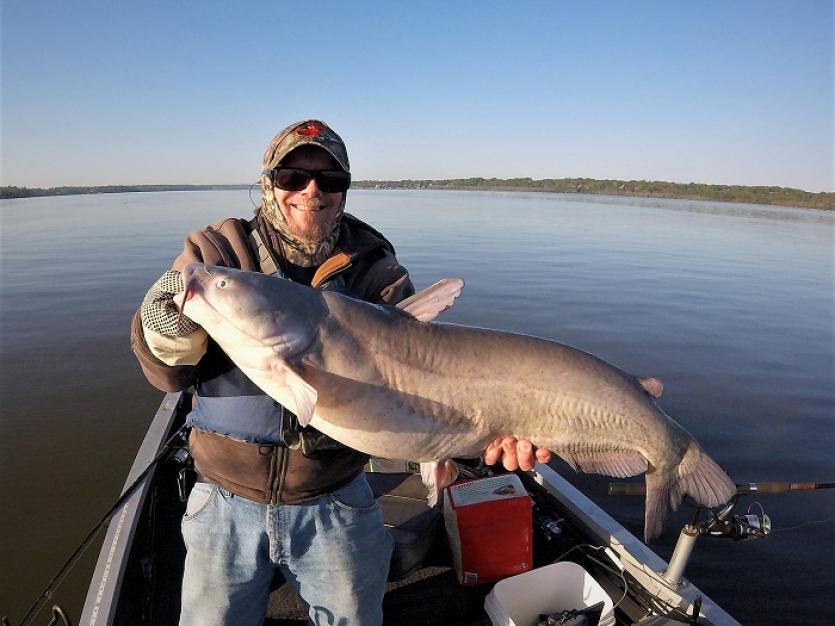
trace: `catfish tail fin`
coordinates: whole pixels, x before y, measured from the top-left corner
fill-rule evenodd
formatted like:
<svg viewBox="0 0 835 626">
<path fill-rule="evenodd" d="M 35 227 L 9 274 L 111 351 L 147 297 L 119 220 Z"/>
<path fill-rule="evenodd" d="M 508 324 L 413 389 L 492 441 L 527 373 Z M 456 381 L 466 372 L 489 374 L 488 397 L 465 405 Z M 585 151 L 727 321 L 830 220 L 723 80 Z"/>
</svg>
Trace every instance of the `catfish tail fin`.
<svg viewBox="0 0 835 626">
<path fill-rule="evenodd" d="M 676 511 L 685 493 L 704 506 L 713 507 L 727 502 L 736 492 L 736 486 L 726 473 L 707 455 L 703 452 L 696 442 L 692 440 L 679 465 L 665 472 L 653 469 L 646 473 L 645 529 L 643 538 L 648 542 L 660 535 L 663 524 L 671 510 Z"/>
<path fill-rule="evenodd" d="M 723 504 L 731 499 L 736 493 L 736 486 L 725 471 L 705 453 L 701 449 L 694 440 L 690 445 L 678 468 L 679 482 L 682 490 L 703 506 L 714 507 Z"/>
</svg>

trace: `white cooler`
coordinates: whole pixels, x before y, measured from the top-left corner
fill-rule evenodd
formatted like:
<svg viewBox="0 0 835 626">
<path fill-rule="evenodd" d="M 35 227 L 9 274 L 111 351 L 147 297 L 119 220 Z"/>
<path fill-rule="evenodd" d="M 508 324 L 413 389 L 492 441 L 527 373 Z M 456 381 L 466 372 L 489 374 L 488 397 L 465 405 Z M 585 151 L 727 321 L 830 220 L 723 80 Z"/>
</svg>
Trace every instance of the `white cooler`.
<svg viewBox="0 0 835 626">
<path fill-rule="evenodd" d="M 537 626 L 540 614 L 548 614 L 570 609 L 586 608 L 603 600 L 604 604 L 599 626 L 614 626 L 615 620 L 612 599 L 585 569 L 573 562 L 559 562 L 498 581 L 485 599 L 485 609 L 494 626 Z"/>
</svg>

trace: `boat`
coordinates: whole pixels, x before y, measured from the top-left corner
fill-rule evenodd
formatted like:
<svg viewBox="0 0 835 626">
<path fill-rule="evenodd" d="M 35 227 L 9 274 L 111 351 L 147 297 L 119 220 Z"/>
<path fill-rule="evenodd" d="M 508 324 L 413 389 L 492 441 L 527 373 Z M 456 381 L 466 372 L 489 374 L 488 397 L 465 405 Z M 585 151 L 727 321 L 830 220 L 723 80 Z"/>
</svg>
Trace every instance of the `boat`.
<svg viewBox="0 0 835 626">
<path fill-rule="evenodd" d="M 184 477 L 189 473 L 180 435 L 191 404 L 190 392 L 166 393 L 148 430 L 125 483 L 124 502 L 113 511 L 79 621 L 79 626 L 146 625 L 161 626 L 177 623 L 185 549 L 180 534 L 180 521 L 185 509 Z M 533 568 L 546 567 L 556 561 L 574 563 L 585 571 L 613 601 L 612 623 L 623 625 L 661 626 L 685 623 L 721 626 L 738 626 L 738 622 L 692 583 L 680 577 L 671 582 L 666 562 L 550 467 L 539 463 L 532 472 L 516 471 L 533 503 Z M 367 476 L 384 514 L 386 525 L 396 542 L 384 605 L 385 624 L 412 625 L 487 625 L 493 623 L 485 607 L 495 600 L 492 590 L 502 583 L 467 586 L 459 585 L 452 565 L 441 507 L 428 507 L 417 464 L 373 459 L 366 465 Z M 288 585 L 275 579 L 265 625 L 308 624 L 306 608 Z M 478 468 L 462 465 L 463 472 L 475 474 Z"/>
</svg>

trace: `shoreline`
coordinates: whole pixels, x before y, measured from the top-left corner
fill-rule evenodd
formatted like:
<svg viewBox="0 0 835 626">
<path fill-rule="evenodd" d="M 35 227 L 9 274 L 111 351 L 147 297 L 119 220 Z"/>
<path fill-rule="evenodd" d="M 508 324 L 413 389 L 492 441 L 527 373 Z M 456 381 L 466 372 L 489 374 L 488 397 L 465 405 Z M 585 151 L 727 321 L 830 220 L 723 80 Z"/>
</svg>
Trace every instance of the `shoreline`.
<svg viewBox="0 0 835 626">
<path fill-rule="evenodd" d="M 583 179 L 488 179 L 474 178 L 468 179 L 380 181 L 372 180 L 353 181 L 352 189 L 375 190 L 423 190 L 533 192 L 653 198 L 735 203 L 835 211 L 835 192 L 823 192 L 813 193 L 791 188 L 670 183 L 655 181 L 630 181 Z M 242 190 L 251 188 L 253 184 L 215 185 L 145 185 L 69 186 L 49 188 L 31 188 L 11 186 L 0 187 L 0 199 L 114 193 L 132 193 L 176 191 Z"/>
<path fill-rule="evenodd" d="M 635 197 L 723 202 L 835 211 L 835 192 L 808 192 L 797 189 L 773 186 L 714 185 L 697 183 L 672 183 L 663 181 L 590 179 L 579 178 L 571 179 L 494 179 L 470 178 L 465 179 L 381 181 L 355 181 L 351 188 L 366 189 L 409 189 L 432 190 L 536 192 Z"/>
<path fill-rule="evenodd" d="M 653 194 L 645 192 L 624 192 L 600 191 L 596 192 L 584 191 L 574 192 L 549 189 L 519 187 L 461 186 L 427 187 L 423 188 L 399 186 L 383 187 L 352 185 L 352 189 L 358 189 L 376 191 L 395 190 L 434 191 L 460 191 L 549 193 L 568 195 L 635 198 L 682 200 L 736 204 L 746 204 L 767 207 L 798 209 L 809 209 L 825 211 L 835 211 L 835 198 L 828 199 L 823 203 L 795 203 L 791 204 L 777 200 L 771 201 L 747 199 L 723 199 L 706 196 L 678 194 Z"/>
</svg>

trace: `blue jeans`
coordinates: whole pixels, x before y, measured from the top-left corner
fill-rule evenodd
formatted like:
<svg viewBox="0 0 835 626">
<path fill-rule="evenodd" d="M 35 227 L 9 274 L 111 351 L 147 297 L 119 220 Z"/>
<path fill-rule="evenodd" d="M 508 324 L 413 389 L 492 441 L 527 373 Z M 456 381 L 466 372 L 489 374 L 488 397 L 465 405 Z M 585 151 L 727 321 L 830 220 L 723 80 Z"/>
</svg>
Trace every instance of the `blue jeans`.
<svg viewBox="0 0 835 626">
<path fill-rule="evenodd" d="M 382 603 L 394 541 L 383 526 L 382 514 L 364 475 L 358 477 L 340 489 L 309 502 L 297 505 L 265 505 L 236 496 L 214 484 L 197 483 L 191 492 L 182 524 L 182 531 L 187 550 L 182 595 L 180 626 L 239 625 L 261 625 L 265 617 L 271 581 L 276 567 L 308 605 L 311 623 L 318 625 L 361 626 L 379 625 L 382 621 Z"/>
</svg>

